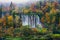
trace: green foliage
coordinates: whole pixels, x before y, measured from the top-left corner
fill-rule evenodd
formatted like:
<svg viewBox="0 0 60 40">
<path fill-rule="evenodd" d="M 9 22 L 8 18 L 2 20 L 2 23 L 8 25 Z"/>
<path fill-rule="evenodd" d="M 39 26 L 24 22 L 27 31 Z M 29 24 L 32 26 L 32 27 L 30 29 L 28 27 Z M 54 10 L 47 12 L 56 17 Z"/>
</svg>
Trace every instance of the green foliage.
<svg viewBox="0 0 60 40">
<path fill-rule="evenodd" d="M 60 34 L 52 34 L 52 36 L 50 37 L 55 38 L 60 38 Z"/>
</svg>

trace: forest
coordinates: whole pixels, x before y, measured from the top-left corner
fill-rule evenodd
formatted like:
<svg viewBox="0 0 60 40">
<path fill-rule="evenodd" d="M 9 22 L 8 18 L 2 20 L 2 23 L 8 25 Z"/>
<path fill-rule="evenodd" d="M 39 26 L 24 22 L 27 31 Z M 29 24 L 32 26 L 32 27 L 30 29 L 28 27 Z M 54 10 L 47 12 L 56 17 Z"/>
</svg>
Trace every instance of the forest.
<svg viewBox="0 0 60 40">
<path fill-rule="evenodd" d="M 1 39 L 6 40 L 60 40 L 60 3 L 55 1 L 50 2 L 50 1 L 45 2 L 47 1 L 42 2 L 40 0 L 39 2 L 31 4 L 31 5 L 26 6 L 22 7 L 18 7 L 14 4 L 13 3 L 12 1 L 9 7 L 4 7 L 4 5 L 1 5 L 0 8 L 0 39 L 3 40 Z"/>
</svg>

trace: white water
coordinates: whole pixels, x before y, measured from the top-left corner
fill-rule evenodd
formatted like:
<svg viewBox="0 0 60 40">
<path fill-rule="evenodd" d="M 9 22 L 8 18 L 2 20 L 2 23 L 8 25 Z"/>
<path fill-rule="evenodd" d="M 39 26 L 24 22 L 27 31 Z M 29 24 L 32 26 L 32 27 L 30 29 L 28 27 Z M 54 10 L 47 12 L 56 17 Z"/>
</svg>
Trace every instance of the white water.
<svg viewBox="0 0 60 40">
<path fill-rule="evenodd" d="M 33 15 L 35 16 L 31 15 L 30 16 L 26 15 L 22 15 L 22 24 L 23 26 L 28 25 L 29 25 L 30 28 L 35 28 L 37 24 L 38 25 L 40 25 L 38 26 L 42 28 L 42 26 L 38 15 Z M 36 20 L 36 21 L 35 22 L 35 20 Z"/>
</svg>

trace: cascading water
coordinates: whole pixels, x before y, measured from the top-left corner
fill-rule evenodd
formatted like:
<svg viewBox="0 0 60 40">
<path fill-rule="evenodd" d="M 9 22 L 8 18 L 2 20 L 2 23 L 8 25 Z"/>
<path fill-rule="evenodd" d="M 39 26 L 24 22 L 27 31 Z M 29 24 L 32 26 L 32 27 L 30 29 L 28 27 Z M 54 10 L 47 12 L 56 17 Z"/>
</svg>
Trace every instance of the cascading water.
<svg viewBox="0 0 60 40">
<path fill-rule="evenodd" d="M 38 26 L 38 28 L 42 28 L 42 24 L 41 23 L 38 15 L 36 15 L 36 26 Z"/>
<path fill-rule="evenodd" d="M 38 15 L 22 15 L 22 25 L 24 26 L 29 25 L 29 28 L 36 28 L 38 24 L 39 29 L 40 28 L 42 28 L 42 26 Z"/>
<path fill-rule="evenodd" d="M 22 24 L 23 26 L 28 25 L 28 15 L 21 15 L 22 17 Z"/>
</svg>

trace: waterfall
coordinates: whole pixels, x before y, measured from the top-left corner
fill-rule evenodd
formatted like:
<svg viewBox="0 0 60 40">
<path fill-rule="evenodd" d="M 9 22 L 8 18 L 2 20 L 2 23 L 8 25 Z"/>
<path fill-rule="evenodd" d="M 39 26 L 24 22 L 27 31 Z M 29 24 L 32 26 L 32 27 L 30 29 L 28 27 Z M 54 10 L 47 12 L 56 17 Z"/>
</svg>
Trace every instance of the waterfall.
<svg viewBox="0 0 60 40">
<path fill-rule="evenodd" d="M 23 26 L 28 25 L 29 25 L 29 28 L 36 28 L 38 24 L 39 28 L 42 28 L 42 26 L 38 15 L 22 15 L 22 24 Z"/>
<path fill-rule="evenodd" d="M 22 24 L 23 26 L 28 25 L 28 15 L 22 15 Z"/>
<path fill-rule="evenodd" d="M 29 17 L 29 21 L 28 21 L 31 28 L 35 28 L 35 19 L 34 15 L 30 15 Z"/>
<path fill-rule="evenodd" d="M 38 25 L 38 28 L 42 28 L 42 24 L 41 23 L 38 15 L 36 15 L 36 25 Z"/>
</svg>

